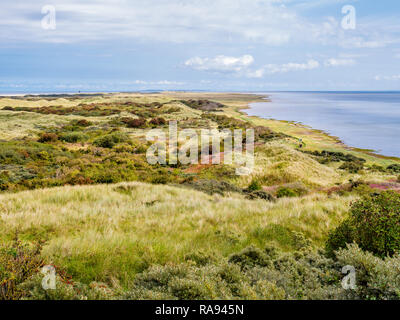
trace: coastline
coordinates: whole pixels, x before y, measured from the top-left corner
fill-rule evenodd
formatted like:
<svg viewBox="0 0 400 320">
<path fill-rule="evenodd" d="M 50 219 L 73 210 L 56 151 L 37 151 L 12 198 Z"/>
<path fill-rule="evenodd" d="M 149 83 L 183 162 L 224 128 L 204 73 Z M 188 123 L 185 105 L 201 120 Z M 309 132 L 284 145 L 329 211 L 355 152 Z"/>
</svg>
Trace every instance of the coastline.
<svg viewBox="0 0 400 320">
<path fill-rule="evenodd" d="M 281 120 L 273 118 L 264 118 L 260 116 L 253 116 L 248 114 L 245 110 L 251 109 L 251 104 L 256 103 L 262 103 L 271 102 L 270 96 L 266 94 L 262 101 L 257 101 L 259 100 L 249 102 L 245 107 L 239 108 L 238 107 L 237 112 L 251 119 L 256 119 L 283 124 L 295 126 L 299 129 L 309 130 L 310 131 L 324 136 L 331 140 L 335 141 L 335 145 L 340 147 L 346 150 L 364 154 L 376 158 L 386 160 L 390 160 L 400 162 L 400 157 L 392 156 L 381 154 L 375 150 L 371 149 L 365 149 L 354 146 L 349 145 L 344 142 L 340 137 L 333 135 L 326 131 L 322 129 L 316 129 L 311 126 L 295 120 Z M 295 138 L 301 137 L 300 138 L 304 139 L 309 136 L 306 134 L 303 135 L 299 134 Z"/>
</svg>

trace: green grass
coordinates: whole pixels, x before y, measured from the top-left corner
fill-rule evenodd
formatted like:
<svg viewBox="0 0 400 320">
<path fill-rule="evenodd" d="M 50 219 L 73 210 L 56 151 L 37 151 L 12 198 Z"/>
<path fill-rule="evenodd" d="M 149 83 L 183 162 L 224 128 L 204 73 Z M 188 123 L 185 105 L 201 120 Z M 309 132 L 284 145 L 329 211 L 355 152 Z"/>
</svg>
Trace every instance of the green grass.
<svg viewBox="0 0 400 320">
<path fill-rule="evenodd" d="M 40 239 L 46 241 L 42 252 L 46 261 L 63 266 L 75 278 L 85 282 L 94 281 L 109 281 L 115 277 L 126 283 L 150 265 L 182 261 L 184 255 L 199 250 L 218 255 L 226 256 L 251 244 L 263 246 L 268 242 L 273 242 L 285 250 L 290 250 L 292 241 L 289 231 L 301 231 L 313 240 L 314 245 L 322 244 L 331 228 L 335 226 L 345 217 L 349 203 L 354 197 L 343 198 L 314 195 L 293 199 L 282 199 L 273 203 L 262 200 L 247 200 L 237 194 L 230 197 L 212 196 L 200 192 L 179 188 L 138 183 L 122 184 L 130 187 L 130 192 L 122 193 L 113 185 L 66 187 L 30 191 L 14 194 L 0 194 L 0 230 L 3 241 L 10 240 L 16 232 L 25 240 Z"/>
</svg>

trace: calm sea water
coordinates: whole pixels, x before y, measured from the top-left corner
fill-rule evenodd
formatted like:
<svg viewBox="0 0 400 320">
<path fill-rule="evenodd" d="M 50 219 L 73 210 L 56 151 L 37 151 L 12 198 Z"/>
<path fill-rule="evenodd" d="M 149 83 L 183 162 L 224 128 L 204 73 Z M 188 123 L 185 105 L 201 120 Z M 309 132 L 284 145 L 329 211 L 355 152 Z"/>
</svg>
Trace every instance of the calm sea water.
<svg viewBox="0 0 400 320">
<path fill-rule="evenodd" d="M 400 157 L 400 92 L 280 92 L 278 93 L 266 93 L 272 101 L 263 103 L 254 103 L 250 105 L 251 109 L 244 110 L 250 115 L 281 120 L 290 120 L 300 122 L 313 128 L 322 130 L 340 138 L 346 144 L 355 147 L 374 150 L 380 154 Z"/>
</svg>

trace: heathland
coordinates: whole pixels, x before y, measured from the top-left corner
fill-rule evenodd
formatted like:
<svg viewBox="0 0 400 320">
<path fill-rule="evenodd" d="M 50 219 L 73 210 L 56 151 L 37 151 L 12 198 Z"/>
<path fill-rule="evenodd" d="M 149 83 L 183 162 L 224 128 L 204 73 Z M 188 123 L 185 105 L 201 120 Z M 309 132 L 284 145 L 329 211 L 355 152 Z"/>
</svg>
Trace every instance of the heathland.
<svg viewBox="0 0 400 320">
<path fill-rule="evenodd" d="M 164 92 L 160 93 L 125 93 L 4 97 L 0 101 L 0 298 L 11 299 L 147 298 L 208 299 L 220 298 L 273 299 L 400 298 L 400 282 L 398 278 L 400 259 L 396 252 L 374 249 L 359 237 L 347 237 L 358 241 L 339 244 L 334 230 L 357 212 L 357 203 L 368 197 L 382 197 L 380 204 L 395 203 L 400 186 L 400 160 L 345 146 L 336 138 L 297 123 L 250 117 L 241 112 L 251 102 L 261 101 L 263 97 L 249 94 Z M 239 176 L 235 174 L 235 165 L 222 164 L 148 164 L 146 152 L 151 143 L 146 140 L 146 131 L 155 128 L 166 131 L 170 120 L 177 120 L 178 129 L 255 129 L 255 168 L 250 175 Z M 359 276 L 367 284 L 356 291 L 344 290 L 341 284 L 341 267 L 345 265 L 363 266 Z M 42 290 L 40 268 L 44 265 L 54 265 L 57 271 L 57 290 Z"/>
</svg>

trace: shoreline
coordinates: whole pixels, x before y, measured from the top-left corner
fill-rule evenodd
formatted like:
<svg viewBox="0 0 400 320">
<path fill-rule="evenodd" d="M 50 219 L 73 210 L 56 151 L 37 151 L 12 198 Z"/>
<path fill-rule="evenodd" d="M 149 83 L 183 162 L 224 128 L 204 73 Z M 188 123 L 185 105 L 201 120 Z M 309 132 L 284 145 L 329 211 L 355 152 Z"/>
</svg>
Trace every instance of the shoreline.
<svg viewBox="0 0 400 320">
<path fill-rule="evenodd" d="M 392 160 L 400 162 L 400 157 L 386 155 L 378 153 L 376 150 L 370 149 L 365 149 L 354 146 L 351 146 L 342 141 L 340 137 L 333 135 L 326 131 L 322 129 L 316 129 L 311 126 L 299 121 L 293 120 L 281 120 L 273 118 L 266 118 L 259 116 L 248 115 L 245 110 L 251 109 L 251 104 L 256 103 L 262 103 L 271 102 L 270 96 L 266 94 L 262 101 L 257 101 L 249 102 L 246 107 L 236 110 L 241 114 L 247 117 L 252 118 L 275 122 L 295 125 L 297 127 L 315 132 L 325 136 L 335 141 L 337 145 L 339 145 L 343 148 L 350 151 L 359 152 L 373 157 L 382 159 L 387 160 Z M 303 138 L 305 136 L 300 136 Z"/>
</svg>

